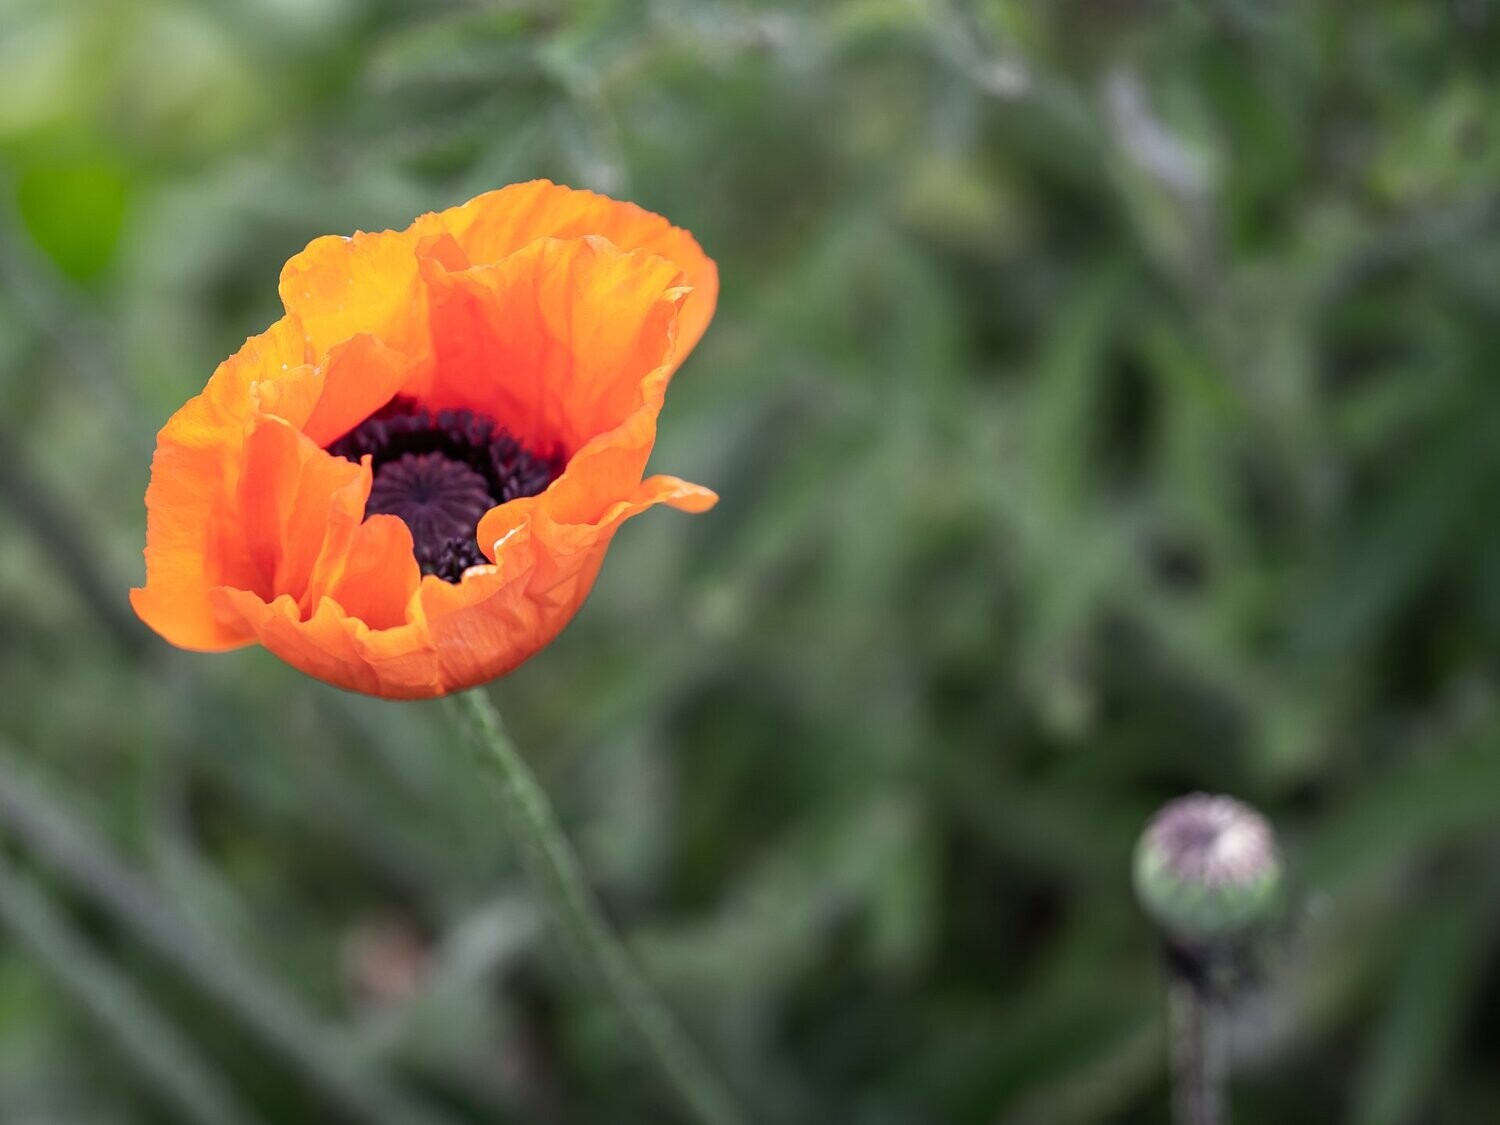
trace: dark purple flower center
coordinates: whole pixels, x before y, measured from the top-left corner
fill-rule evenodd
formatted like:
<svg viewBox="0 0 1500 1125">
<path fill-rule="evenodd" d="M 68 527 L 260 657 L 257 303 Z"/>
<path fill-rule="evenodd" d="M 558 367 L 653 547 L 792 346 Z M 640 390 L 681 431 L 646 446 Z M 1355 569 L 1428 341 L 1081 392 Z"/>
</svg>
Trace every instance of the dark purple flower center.
<svg viewBox="0 0 1500 1125">
<path fill-rule="evenodd" d="M 486 511 L 498 504 L 542 492 L 561 472 L 565 463 L 560 449 L 545 457 L 533 453 L 491 418 L 468 410 L 430 411 L 409 399 L 398 398 L 327 448 L 329 452 L 355 462 L 370 454 L 374 477 L 365 515 L 390 514 L 400 517 L 412 532 L 415 557 L 422 571 L 456 583 L 468 567 L 487 562 L 476 543 L 476 525 Z"/>
</svg>

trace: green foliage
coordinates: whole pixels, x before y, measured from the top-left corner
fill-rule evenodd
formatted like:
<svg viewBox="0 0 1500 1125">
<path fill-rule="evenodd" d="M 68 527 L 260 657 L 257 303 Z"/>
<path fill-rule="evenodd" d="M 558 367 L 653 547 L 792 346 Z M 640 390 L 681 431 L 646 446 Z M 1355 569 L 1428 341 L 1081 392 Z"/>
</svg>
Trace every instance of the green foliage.
<svg viewBox="0 0 1500 1125">
<path fill-rule="evenodd" d="M 257 650 L 210 658 L 172 652 L 130 618 L 152 434 L 222 358 L 275 317 L 278 266 L 316 234 L 393 226 L 501 183 L 543 175 L 633 199 L 692 229 L 721 265 L 718 319 L 672 388 L 656 464 L 723 493 L 710 516 L 642 518 L 620 535 L 589 605 L 555 646 L 493 689 L 616 918 L 687 1023 L 766 1123 L 1159 1122 L 1166 1112 L 1157 949 L 1129 894 L 1130 845 L 1157 804 L 1197 787 L 1236 793 L 1269 814 L 1285 842 L 1293 917 L 1273 977 L 1245 1017 L 1234 1100 L 1248 1122 L 1499 1120 L 1500 824 L 1500 441 L 1500 196 L 1500 4 L 952 0 L 383 2 L 379 0 L 0 0 L 0 739 L 0 778 L 26 777 L 33 816 L 0 814 L 0 1121 L 193 1121 L 184 1103 L 278 1124 L 371 1120 L 363 1096 L 392 1121 L 660 1122 L 675 1111 L 540 929 L 487 796 L 435 706 L 385 704 L 325 690 Z M 143 1044 L 130 1026 L 176 1028 Z"/>
</svg>

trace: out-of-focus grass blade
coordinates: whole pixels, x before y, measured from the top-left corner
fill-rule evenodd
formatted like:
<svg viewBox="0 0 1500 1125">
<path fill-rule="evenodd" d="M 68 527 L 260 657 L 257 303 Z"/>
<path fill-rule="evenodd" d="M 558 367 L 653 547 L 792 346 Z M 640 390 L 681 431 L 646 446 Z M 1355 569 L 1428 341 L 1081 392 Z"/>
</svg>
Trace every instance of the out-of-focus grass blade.
<svg viewBox="0 0 1500 1125">
<path fill-rule="evenodd" d="M 360 1032 L 365 1050 L 378 1057 L 414 1057 L 435 1071 L 454 1060 L 470 1063 L 487 1042 L 477 1031 L 493 1013 L 489 985 L 530 947 L 541 925 L 535 909 L 525 901 L 507 897 L 486 904 L 448 932 L 435 952 L 432 970 L 424 976 L 421 988 L 414 994 L 379 1011 Z"/>
<path fill-rule="evenodd" d="M 1024 1097 L 1014 1108 L 1000 1116 L 997 1125 L 1082 1125 L 1114 1119 L 1124 1108 L 1138 1099 L 1143 1091 L 1157 1081 L 1163 1068 L 1164 1050 L 1164 1032 L 1159 1019 L 1148 1019 L 1126 1033 L 1089 1063 L 1075 1068 L 1055 1082 L 1043 1086 Z"/>
<path fill-rule="evenodd" d="M 1057 510 L 1073 511 L 1082 499 L 1088 482 L 1085 475 L 1093 460 L 1091 447 L 1102 408 L 1101 397 L 1109 379 L 1105 356 L 1124 280 L 1122 270 L 1111 267 L 1078 292 L 1060 312 L 1036 362 L 1028 410 L 1026 487 L 1047 496 Z"/>
<path fill-rule="evenodd" d="M 395 33 L 375 50 L 369 73 L 378 88 L 389 89 L 414 83 L 489 87 L 497 78 L 539 74 L 532 39 L 535 31 L 550 20 L 550 3 L 500 3 L 427 21 Z"/>
<path fill-rule="evenodd" d="M 1472 503 L 1472 483 L 1492 475 L 1497 456 L 1493 435 L 1494 395 L 1483 392 L 1426 441 L 1431 452 L 1375 513 L 1367 528 L 1337 552 L 1319 576 L 1297 638 L 1304 652 L 1315 658 L 1354 647 L 1382 626 L 1402 600 L 1452 550 L 1456 538 L 1484 518 Z"/>
<path fill-rule="evenodd" d="M 142 651 L 147 634 L 118 593 L 111 573 L 87 544 L 86 524 L 32 469 L 21 452 L 22 445 L 8 427 L 0 423 L 0 447 L 7 451 L 0 468 L 0 509 L 9 509 L 61 572 L 95 623 L 125 653 L 133 657 Z"/>
<path fill-rule="evenodd" d="M 0 921 L 28 946 L 32 952 L 92 1016 L 153 1085 L 182 1111 L 186 1120 L 203 1125 L 252 1125 L 254 1119 L 238 1106 L 233 1095 L 189 1041 L 170 1024 L 129 981 L 104 962 L 31 880 L 14 867 L 0 854 Z"/>
<path fill-rule="evenodd" d="M 38 787 L 21 779 L 17 756 L 0 743 L 0 825 L 140 941 L 151 948 L 264 1039 L 323 1092 L 362 1120 L 384 1125 L 438 1125 L 446 1119 L 396 1088 L 385 1076 L 365 1065 L 289 995 L 237 958 L 222 942 L 203 935 L 152 886 L 117 860 Z"/>
<path fill-rule="evenodd" d="M 1496 920 L 1492 878 L 1470 879 L 1467 886 L 1451 885 L 1411 906 L 1414 921 L 1382 1014 L 1372 1030 L 1369 1049 L 1353 1093 L 1352 1125 L 1396 1125 L 1425 1119 L 1433 1093 L 1440 1087 L 1455 1039 L 1475 1000 L 1470 982 L 1483 976 Z"/>
<path fill-rule="evenodd" d="M 1326 826 L 1297 850 L 1298 876 L 1314 889 L 1353 881 L 1467 831 L 1493 823 L 1496 793 L 1500 791 L 1500 731 L 1490 728 L 1435 759 L 1426 758 L 1391 771 L 1366 785 L 1361 792 L 1347 796 Z"/>
</svg>

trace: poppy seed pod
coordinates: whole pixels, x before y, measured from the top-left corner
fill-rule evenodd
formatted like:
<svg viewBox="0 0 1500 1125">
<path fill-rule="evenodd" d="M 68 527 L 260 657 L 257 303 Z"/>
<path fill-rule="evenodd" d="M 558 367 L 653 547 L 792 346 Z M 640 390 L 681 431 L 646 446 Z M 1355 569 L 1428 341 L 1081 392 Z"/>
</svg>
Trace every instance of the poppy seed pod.
<svg viewBox="0 0 1500 1125">
<path fill-rule="evenodd" d="M 1267 820 L 1248 805 L 1229 797 L 1197 793 L 1169 802 L 1152 819 L 1137 844 L 1134 860 L 1134 885 L 1141 906 L 1172 941 L 1198 945 L 1237 939 L 1268 919 L 1278 903 L 1281 882 L 1281 861 L 1273 832 Z"/>
</svg>

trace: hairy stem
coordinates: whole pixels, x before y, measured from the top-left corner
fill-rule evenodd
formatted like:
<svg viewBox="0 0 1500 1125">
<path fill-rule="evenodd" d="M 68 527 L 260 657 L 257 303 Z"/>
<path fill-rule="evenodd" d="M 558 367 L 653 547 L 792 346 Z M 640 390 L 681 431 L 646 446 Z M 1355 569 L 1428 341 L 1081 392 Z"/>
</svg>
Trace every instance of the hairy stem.
<svg viewBox="0 0 1500 1125">
<path fill-rule="evenodd" d="M 1174 1090 L 1173 1095 L 1175 1125 L 1228 1125 L 1224 1094 L 1226 1064 L 1222 1017 L 1218 1003 L 1202 982 L 1175 975 L 1169 984 L 1169 1011 Z"/>
<path fill-rule="evenodd" d="M 450 704 L 462 728 L 490 768 L 497 772 L 508 825 L 519 843 L 526 871 L 545 901 L 550 921 L 569 943 L 583 973 L 615 1007 L 669 1086 L 700 1125 L 745 1125 L 747 1117 L 656 992 L 605 918 L 577 855 L 563 833 L 544 791 L 505 731 L 496 707 L 482 688 L 452 696 Z"/>
</svg>

